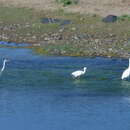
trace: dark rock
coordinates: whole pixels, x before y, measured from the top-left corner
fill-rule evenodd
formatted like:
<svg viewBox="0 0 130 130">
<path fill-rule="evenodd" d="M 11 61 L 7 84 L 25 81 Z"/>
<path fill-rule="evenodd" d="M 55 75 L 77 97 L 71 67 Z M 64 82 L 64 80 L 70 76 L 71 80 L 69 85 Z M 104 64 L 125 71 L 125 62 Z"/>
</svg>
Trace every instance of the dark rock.
<svg viewBox="0 0 130 130">
<path fill-rule="evenodd" d="M 42 17 L 41 22 L 45 24 L 54 23 L 59 23 L 61 21 L 59 19 L 47 18 L 43 18 Z"/>
<path fill-rule="evenodd" d="M 60 36 L 56 39 L 60 40 L 63 40 L 63 36 L 61 35 L 58 35 Z"/>
<path fill-rule="evenodd" d="M 117 16 L 113 15 L 110 15 L 106 16 L 104 19 L 103 17 L 103 22 L 109 23 L 109 22 L 113 23 L 111 22 L 116 22 L 117 20 Z"/>
<path fill-rule="evenodd" d="M 47 24 L 54 23 L 60 24 L 61 26 L 73 23 L 69 20 L 60 19 L 50 18 L 42 18 L 41 21 L 41 23 Z"/>
<path fill-rule="evenodd" d="M 62 26 L 65 25 L 73 23 L 69 20 L 63 20 L 61 23 Z"/>
</svg>

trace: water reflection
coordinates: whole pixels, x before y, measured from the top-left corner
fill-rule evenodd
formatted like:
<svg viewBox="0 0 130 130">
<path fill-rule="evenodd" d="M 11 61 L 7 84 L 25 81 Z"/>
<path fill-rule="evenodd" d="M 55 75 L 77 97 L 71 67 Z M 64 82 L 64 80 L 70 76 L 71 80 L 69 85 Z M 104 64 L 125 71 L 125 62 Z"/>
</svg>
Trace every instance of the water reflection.
<svg viewBox="0 0 130 130">
<path fill-rule="evenodd" d="M 130 107 L 130 96 L 126 97 L 123 97 L 123 101 L 124 99 L 129 105 Z"/>
<path fill-rule="evenodd" d="M 130 90 L 130 80 L 122 80 L 121 82 L 121 86 L 124 88 L 129 88 Z"/>
</svg>

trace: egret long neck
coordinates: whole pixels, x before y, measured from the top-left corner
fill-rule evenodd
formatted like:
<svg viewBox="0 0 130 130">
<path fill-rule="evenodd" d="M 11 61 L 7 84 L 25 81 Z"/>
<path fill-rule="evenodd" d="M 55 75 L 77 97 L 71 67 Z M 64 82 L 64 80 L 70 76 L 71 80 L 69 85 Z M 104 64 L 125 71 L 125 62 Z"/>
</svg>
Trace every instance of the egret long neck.
<svg viewBox="0 0 130 130">
<path fill-rule="evenodd" d="M 130 67 L 130 57 L 129 59 L 129 69 Z"/>
<path fill-rule="evenodd" d="M 85 67 L 83 73 L 85 73 L 86 72 L 86 68 Z"/>
<path fill-rule="evenodd" d="M 3 68 L 2 66 L 1 72 L 4 70 L 5 66 L 5 60 L 3 63 Z"/>
</svg>

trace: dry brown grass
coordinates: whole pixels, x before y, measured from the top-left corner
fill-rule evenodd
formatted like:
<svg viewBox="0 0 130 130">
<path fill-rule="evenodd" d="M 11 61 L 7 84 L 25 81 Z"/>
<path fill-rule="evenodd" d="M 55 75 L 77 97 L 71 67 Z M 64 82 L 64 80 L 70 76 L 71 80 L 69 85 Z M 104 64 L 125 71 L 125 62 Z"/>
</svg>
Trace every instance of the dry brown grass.
<svg viewBox="0 0 130 130">
<path fill-rule="evenodd" d="M 75 12 L 86 13 L 84 14 L 89 13 L 98 14 L 104 16 L 104 15 L 113 14 L 117 15 L 128 14 L 130 13 L 130 0 L 79 0 L 79 3 L 76 5 L 69 6 L 67 7 L 63 7 L 60 5 L 56 4 L 55 0 L 0 0 L 0 4 L 6 6 L 26 7 L 38 9 L 43 10 L 54 10 L 60 8 L 64 8 L 64 10 L 71 12 Z"/>
</svg>

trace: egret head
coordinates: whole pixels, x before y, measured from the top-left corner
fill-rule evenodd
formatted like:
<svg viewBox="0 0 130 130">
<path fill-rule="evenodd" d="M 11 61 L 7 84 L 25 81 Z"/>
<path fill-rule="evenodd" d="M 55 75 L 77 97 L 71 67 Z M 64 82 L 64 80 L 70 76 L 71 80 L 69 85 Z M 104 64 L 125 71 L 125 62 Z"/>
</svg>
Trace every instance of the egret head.
<svg viewBox="0 0 130 130">
<path fill-rule="evenodd" d="M 4 62 L 9 62 L 10 60 L 6 58 L 5 57 Z"/>
<path fill-rule="evenodd" d="M 85 72 L 87 69 L 87 67 L 84 67 Z"/>
</svg>

